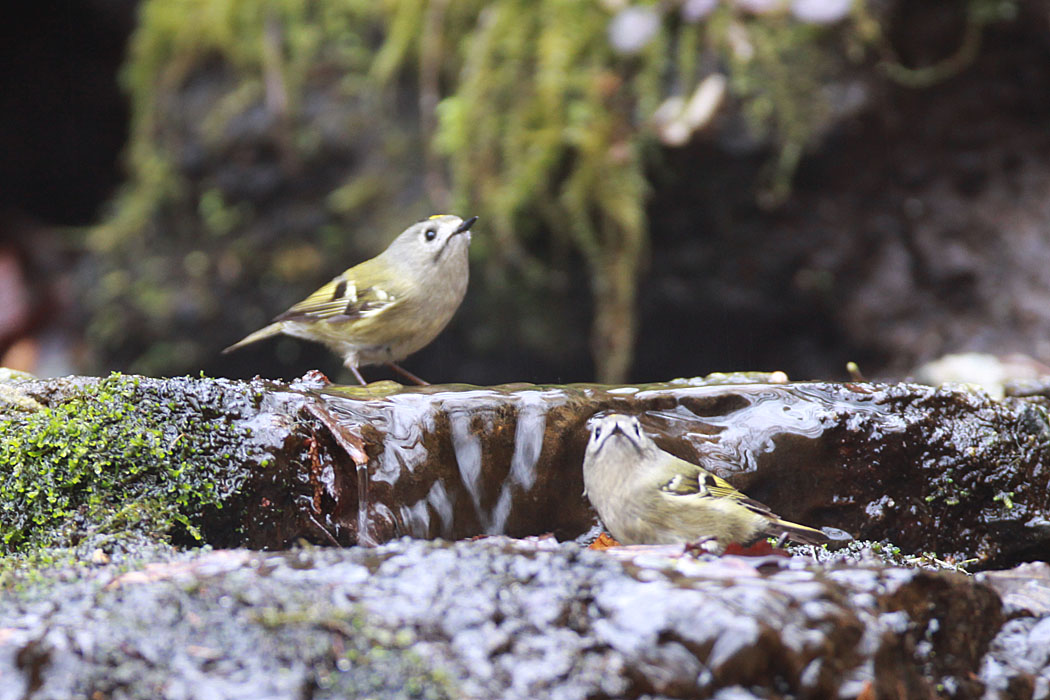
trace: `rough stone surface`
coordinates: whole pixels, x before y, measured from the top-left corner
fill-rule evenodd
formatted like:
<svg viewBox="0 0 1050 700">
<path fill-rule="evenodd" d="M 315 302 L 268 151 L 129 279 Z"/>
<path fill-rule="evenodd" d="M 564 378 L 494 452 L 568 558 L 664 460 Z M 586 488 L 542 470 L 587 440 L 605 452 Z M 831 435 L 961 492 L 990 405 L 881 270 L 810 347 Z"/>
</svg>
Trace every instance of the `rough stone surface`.
<svg viewBox="0 0 1050 700">
<path fill-rule="evenodd" d="M 596 523 L 583 493 L 581 467 L 590 417 L 613 410 L 637 415 L 662 448 L 709 468 L 790 521 L 840 528 L 863 540 L 887 540 L 912 553 L 928 551 L 949 562 L 970 562 L 970 568 L 1002 568 L 1040 557 L 1050 543 L 1050 423 L 1044 394 L 994 400 L 982 392 L 908 384 L 768 383 L 769 375 L 748 375 L 622 387 L 592 385 L 475 387 L 452 385 L 408 389 L 389 382 L 363 388 L 329 386 L 318 376 L 287 385 L 199 379 L 129 380 L 120 400 L 165 404 L 156 430 L 167 430 L 170 411 L 199 412 L 251 434 L 243 448 L 222 447 L 230 462 L 250 471 L 222 488 L 221 508 L 187 513 L 209 545 L 280 549 L 302 538 L 318 544 L 377 543 L 401 536 L 460 539 L 488 533 L 522 537 L 552 532 L 562 541 L 584 535 Z M 61 405 L 98 380 L 73 378 L 13 385 L 25 396 L 47 406 Z"/>
<path fill-rule="evenodd" d="M 800 557 L 693 559 L 670 547 L 621 560 L 570 544 L 494 539 L 455 543 L 402 540 L 376 549 L 312 550 L 272 553 L 232 550 L 184 554 L 129 571 L 115 565 L 92 567 L 72 582 L 39 584 L 0 600 L 0 700 L 82 697 L 336 697 L 355 692 L 383 698 L 420 697 L 496 698 L 720 697 L 739 688 L 760 697 L 926 697 L 950 686 L 955 697 L 979 697 L 985 683 L 1012 688 L 1049 675 L 1045 618 L 1017 617 L 1004 625 L 1001 601 L 992 589 L 964 575 L 869 565 L 825 567 Z"/>
</svg>

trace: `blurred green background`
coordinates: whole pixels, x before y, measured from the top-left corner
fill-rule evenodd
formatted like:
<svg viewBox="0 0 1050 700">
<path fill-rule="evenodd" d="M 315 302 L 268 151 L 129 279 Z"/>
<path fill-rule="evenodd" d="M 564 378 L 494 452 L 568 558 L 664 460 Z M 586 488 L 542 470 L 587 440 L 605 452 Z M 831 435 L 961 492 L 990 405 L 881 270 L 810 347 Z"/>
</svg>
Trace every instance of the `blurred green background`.
<svg viewBox="0 0 1050 700">
<path fill-rule="evenodd" d="M 809 0 L 275 0 L 144 0 L 120 2 L 41 3 L 28 22 L 6 28 L 0 272 L 0 350 L 4 362 L 44 374 L 59 372 L 295 376 L 316 367 L 345 382 L 339 359 L 319 347 L 283 337 L 225 357 L 217 353 L 351 265 L 375 254 L 408 224 L 437 211 L 476 216 L 468 299 L 442 337 L 403 364 L 430 380 L 479 383 L 656 380 L 718 371 L 783 369 L 796 378 L 842 376 L 848 359 L 873 374 L 892 376 L 941 353 L 969 349 L 1050 357 L 1050 292 L 1036 262 L 1048 249 L 1046 137 L 1050 114 L 1047 8 L 1039 3 Z"/>
</svg>

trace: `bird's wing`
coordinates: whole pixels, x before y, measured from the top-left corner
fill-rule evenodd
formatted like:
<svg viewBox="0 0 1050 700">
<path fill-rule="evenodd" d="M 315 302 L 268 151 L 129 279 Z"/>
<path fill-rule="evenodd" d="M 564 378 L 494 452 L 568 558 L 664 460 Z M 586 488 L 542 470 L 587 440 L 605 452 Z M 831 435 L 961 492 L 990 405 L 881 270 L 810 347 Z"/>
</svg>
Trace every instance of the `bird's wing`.
<svg viewBox="0 0 1050 700">
<path fill-rule="evenodd" d="M 827 534 L 813 528 L 783 520 L 771 512 L 769 507 L 743 494 L 727 482 L 698 466 L 667 454 L 662 470 L 663 478 L 659 489 L 665 497 L 671 499 L 724 499 L 739 504 L 748 510 L 766 519 L 767 527 L 752 534 L 778 536 L 785 532 L 791 540 L 806 544 L 820 545 L 830 540 Z"/>
<path fill-rule="evenodd" d="M 748 497 L 723 479 L 707 471 L 701 467 L 668 454 L 663 472 L 666 476 L 660 480 L 659 491 L 672 496 L 702 498 L 721 498 L 730 499 L 758 514 L 772 516 L 771 510 L 763 504 Z"/>
<path fill-rule="evenodd" d="M 359 288 L 353 278 L 359 276 L 349 274 L 360 270 L 361 265 L 338 276 L 303 300 L 280 315 L 274 321 L 300 320 L 306 318 L 328 320 L 349 320 L 369 317 L 399 303 L 403 297 L 388 284 L 384 284 L 384 280 L 373 275 L 367 277 L 374 281 L 369 287 Z"/>
</svg>

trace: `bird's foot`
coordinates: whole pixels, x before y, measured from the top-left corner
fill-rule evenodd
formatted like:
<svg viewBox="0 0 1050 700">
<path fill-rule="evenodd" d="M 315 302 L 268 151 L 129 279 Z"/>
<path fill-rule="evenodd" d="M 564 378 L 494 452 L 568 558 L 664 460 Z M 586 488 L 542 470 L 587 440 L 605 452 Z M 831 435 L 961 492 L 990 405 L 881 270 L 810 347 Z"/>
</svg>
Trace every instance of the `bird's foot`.
<svg viewBox="0 0 1050 700">
<path fill-rule="evenodd" d="M 683 553 L 697 557 L 703 554 L 718 554 L 720 547 L 717 539 L 713 536 L 702 536 L 695 540 L 684 544 L 683 549 Z"/>
<path fill-rule="evenodd" d="M 393 362 L 387 362 L 386 365 L 393 370 L 409 380 L 421 386 L 428 386 L 431 384 Z"/>
</svg>

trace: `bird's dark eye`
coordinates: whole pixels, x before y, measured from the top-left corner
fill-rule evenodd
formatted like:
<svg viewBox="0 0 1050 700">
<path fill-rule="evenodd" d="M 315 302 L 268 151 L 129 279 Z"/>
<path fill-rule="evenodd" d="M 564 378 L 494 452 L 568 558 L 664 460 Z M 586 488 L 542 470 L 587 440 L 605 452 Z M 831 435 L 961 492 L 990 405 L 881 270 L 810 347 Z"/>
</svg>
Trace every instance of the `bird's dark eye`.
<svg viewBox="0 0 1050 700">
<path fill-rule="evenodd" d="M 426 241 L 432 241 L 436 238 L 437 234 L 437 229 L 433 228 L 429 228 L 425 230 L 424 235 Z"/>
<path fill-rule="evenodd" d="M 594 428 L 594 436 L 595 438 L 599 438 L 601 433 L 601 428 L 602 427 L 598 426 Z"/>
</svg>

